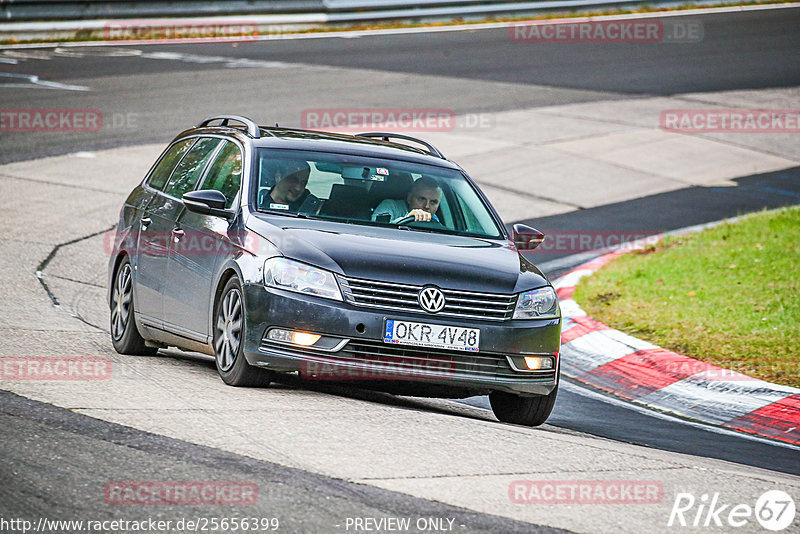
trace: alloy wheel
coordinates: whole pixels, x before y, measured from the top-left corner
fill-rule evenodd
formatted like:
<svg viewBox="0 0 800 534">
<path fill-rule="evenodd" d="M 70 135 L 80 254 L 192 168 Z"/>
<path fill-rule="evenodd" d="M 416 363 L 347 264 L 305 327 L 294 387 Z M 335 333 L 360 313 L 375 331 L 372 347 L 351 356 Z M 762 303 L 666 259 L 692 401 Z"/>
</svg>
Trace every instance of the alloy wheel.
<svg viewBox="0 0 800 534">
<path fill-rule="evenodd" d="M 131 303 L 132 299 L 131 268 L 130 264 L 126 262 L 120 270 L 117 277 L 112 296 L 111 322 L 113 339 L 117 341 L 121 339 L 125 332 L 130 316 Z"/>
<path fill-rule="evenodd" d="M 240 291 L 236 288 L 232 288 L 224 297 L 218 312 L 215 328 L 215 349 L 218 368 L 222 371 L 228 371 L 234 365 L 241 341 L 242 333 L 242 300 Z"/>
</svg>

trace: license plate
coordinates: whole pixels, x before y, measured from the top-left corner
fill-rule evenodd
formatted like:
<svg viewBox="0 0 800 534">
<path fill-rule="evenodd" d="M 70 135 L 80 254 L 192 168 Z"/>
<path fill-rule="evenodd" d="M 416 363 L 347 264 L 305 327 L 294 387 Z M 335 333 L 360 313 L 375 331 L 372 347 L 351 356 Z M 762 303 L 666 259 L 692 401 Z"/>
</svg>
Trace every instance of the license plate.
<svg viewBox="0 0 800 534">
<path fill-rule="evenodd" d="M 385 324 L 384 339 L 385 343 L 399 344 L 442 349 L 479 352 L 480 329 L 403 321 L 387 319 Z"/>
</svg>

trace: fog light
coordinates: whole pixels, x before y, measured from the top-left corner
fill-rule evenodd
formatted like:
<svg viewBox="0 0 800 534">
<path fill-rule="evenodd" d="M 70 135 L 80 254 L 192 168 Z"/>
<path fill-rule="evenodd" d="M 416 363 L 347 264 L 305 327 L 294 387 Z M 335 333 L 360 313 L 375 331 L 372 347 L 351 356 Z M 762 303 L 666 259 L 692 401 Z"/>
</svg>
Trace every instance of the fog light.
<svg viewBox="0 0 800 534">
<path fill-rule="evenodd" d="M 547 357 L 525 356 L 524 359 L 526 366 L 528 370 L 544 370 L 553 368 L 553 362 L 551 358 Z"/>
<path fill-rule="evenodd" d="M 310 346 L 317 342 L 321 337 L 320 335 L 308 333 L 300 332 L 292 332 L 292 342 L 299 345 L 306 346 Z"/>
<path fill-rule="evenodd" d="M 321 337 L 320 335 L 303 332 L 277 328 L 273 328 L 268 332 L 267 337 L 270 340 L 294 344 L 304 346 L 310 346 L 317 342 Z"/>
</svg>

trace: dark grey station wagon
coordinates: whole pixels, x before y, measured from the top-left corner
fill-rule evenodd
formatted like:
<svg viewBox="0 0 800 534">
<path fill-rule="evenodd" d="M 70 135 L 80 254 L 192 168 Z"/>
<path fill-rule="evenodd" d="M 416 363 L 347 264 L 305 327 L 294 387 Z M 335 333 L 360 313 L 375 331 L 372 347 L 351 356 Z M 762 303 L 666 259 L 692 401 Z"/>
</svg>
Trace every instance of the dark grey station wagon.
<svg viewBox="0 0 800 534">
<path fill-rule="evenodd" d="M 480 189 L 462 169 L 425 141 L 398 134 L 367 133 L 354 136 L 276 127 L 262 127 L 242 116 L 212 117 L 177 135 L 123 205 L 108 270 L 112 344 L 122 354 L 150 354 L 170 346 L 214 355 L 221 380 L 232 386 L 265 386 L 280 373 L 298 373 L 303 379 L 337 381 L 399 394 L 453 398 L 488 394 L 494 412 L 500 421 L 526 425 L 541 425 L 551 413 L 558 387 L 561 316 L 557 296 L 548 279 L 519 251 L 536 247 L 545 236 L 534 229 L 517 224 L 509 232 Z"/>
</svg>

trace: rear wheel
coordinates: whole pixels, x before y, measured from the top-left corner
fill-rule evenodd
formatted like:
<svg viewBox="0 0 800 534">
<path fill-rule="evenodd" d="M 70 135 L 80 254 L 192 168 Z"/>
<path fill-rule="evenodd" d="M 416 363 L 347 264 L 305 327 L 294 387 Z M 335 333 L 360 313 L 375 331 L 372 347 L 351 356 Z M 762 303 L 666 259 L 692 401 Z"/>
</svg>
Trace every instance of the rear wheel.
<svg viewBox="0 0 800 534">
<path fill-rule="evenodd" d="M 129 355 L 152 355 L 157 353 L 157 348 L 147 347 L 143 338 L 137 328 L 134 317 L 134 309 L 131 261 L 126 257 L 119 266 L 113 283 L 111 305 L 110 327 L 113 346 L 118 353 Z"/>
<path fill-rule="evenodd" d="M 270 371 L 253 367 L 247 362 L 243 352 L 245 333 L 245 312 L 240 281 L 234 276 L 227 282 L 215 307 L 214 322 L 214 342 L 216 366 L 220 376 L 225 383 L 232 386 L 267 386 L 270 382 L 273 375 Z"/>
<path fill-rule="evenodd" d="M 491 392 L 489 396 L 490 404 L 495 415 L 500 422 L 529 426 L 539 426 L 547 420 L 554 406 L 557 394 L 557 386 L 549 395 L 531 396 L 521 396 L 509 393 L 497 391 Z"/>
</svg>

